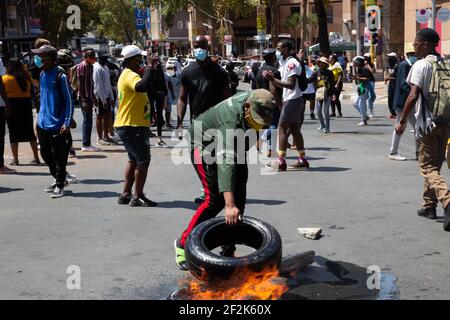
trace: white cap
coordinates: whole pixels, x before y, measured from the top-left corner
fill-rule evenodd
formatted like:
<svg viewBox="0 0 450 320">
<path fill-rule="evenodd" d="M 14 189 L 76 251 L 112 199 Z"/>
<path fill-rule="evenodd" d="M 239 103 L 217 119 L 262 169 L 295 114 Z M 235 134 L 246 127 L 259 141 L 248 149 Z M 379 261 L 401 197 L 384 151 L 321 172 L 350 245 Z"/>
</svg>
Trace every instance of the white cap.
<svg viewBox="0 0 450 320">
<path fill-rule="evenodd" d="M 389 57 L 393 57 L 397 58 L 399 56 L 394 52 L 392 52 L 386 55 Z"/>
<path fill-rule="evenodd" d="M 365 52 L 364 57 L 370 57 L 371 56 L 370 53 L 366 53 Z"/>
<path fill-rule="evenodd" d="M 147 56 L 147 52 L 142 50 L 138 47 L 134 45 L 128 45 L 123 48 L 121 54 L 123 57 L 123 59 L 127 59 L 138 55 Z"/>
</svg>

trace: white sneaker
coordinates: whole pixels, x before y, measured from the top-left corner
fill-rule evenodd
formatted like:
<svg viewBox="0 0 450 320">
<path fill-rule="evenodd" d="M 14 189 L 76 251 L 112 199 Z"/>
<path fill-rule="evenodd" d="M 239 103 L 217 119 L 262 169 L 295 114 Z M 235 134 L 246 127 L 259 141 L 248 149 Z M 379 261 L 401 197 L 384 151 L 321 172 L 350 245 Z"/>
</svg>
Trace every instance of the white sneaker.
<svg viewBox="0 0 450 320">
<path fill-rule="evenodd" d="M 361 122 L 357 125 L 360 126 L 367 126 L 368 125 L 366 121 L 362 121 L 364 122 Z"/>
<path fill-rule="evenodd" d="M 52 200 L 53 199 L 62 198 L 64 195 L 64 189 L 62 188 L 56 187 L 54 191 L 51 195 Z"/>
<path fill-rule="evenodd" d="M 106 146 L 110 146 L 111 144 L 103 139 L 97 139 L 97 145 Z"/>
<path fill-rule="evenodd" d="M 87 146 L 89 147 L 82 147 L 82 151 L 85 152 L 96 152 L 100 151 L 100 149 L 92 146 Z"/>
<path fill-rule="evenodd" d="M 77 176 L 72 175 L 68 173 L 67 173 L 66 177 L 66 181 L 70 184 L 74 184 L 78 183 L 78 181 L 76 177 Z"/>
<path fill-rule="evenodd" d="M 112 137 L 111 135 L 111 139 L 115 141 L 116 143 L 120 141 L 120 137 L 116 134 L 115 133 Z"/>
<path fill-rule="evenodd" d="M 167 148 L 167 144 L 162 140 L 158 140 L 156 144 L 157 147 L 166 148 Z"/>
<path fill-rule="evenodd" d="M 368 116 L 371 120 L 374 116 L 374 115 L 373 111 L 371 111 Z"/>
<path fill-rule="evenodd" d="M 401 161 L 406 161 L 407 159 L 405 157 L 401 156 L 398 154 L 390 154 L 389 157 L 390 160 Z"/>
</svg>

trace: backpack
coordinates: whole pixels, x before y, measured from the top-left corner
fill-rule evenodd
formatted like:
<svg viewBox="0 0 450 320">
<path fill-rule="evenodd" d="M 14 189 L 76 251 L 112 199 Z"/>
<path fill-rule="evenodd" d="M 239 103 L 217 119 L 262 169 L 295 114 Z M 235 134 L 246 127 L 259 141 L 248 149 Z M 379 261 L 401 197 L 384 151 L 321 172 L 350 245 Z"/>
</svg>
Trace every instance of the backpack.
<svg viewBox="0 0 450 320">
<path fill-rule="evenodd" d="M 302 92 L 306 90 L 308 87 L 308 82 L 306 74 L 306 66 L 303 60 L 300 60 L 301 68 L 302 66 L 302 71 L 300 75 L 298 77 L 297 75 L 298 82 L 300 89 Z"/>
<path fill-rule="evenodd" d="M 71 87 L 74 92 L 78 92 L 79 86 L 78 76 L 78 72 L 77 72 L 79 64 L 77 64 L 70 69 L 69 76 L 69 82 Z"/>
<path fill-rule="evenodd" d="M 296 60 L 299 61 L 300 65 L 301 65 L 302 71 L 300 75 L 297 75 L 297 79 L 299 87 L 302 92 L 306 90 L 308 87 L 308 82 L 306 74 L 306 66 L 303 60 L 299 60 L 293 57 L 289 57 L 288 59 L 290 59 L 291 58 Z"/>
<path fill-rule="evenodd" d="M 427 61 L 432 64 L 432 76 L 430 84 L 430 88 L 428 98 L 426 102 L 428 108 L 431 113 L 433 120 L 438 123 L 443 123 L 450 124 L 450 60 L 439 58 L 437 62 L 428 59 Z"/>
</svg>

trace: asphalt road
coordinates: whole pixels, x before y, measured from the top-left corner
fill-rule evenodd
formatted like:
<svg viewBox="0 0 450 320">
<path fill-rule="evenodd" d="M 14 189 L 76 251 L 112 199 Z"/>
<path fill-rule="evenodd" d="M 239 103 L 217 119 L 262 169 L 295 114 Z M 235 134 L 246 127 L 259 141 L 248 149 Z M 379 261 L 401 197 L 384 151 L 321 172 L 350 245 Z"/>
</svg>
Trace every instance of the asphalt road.
<svg viewBox="0 0 450 320">
<path fill-rule="evenodd" d="M 18 175 L 0 177 L 0 299 L 163 299 L 178 288 L 177 284 L 183 277 L 174 262 L 173 241 L 184 230 L 196 207 L 192 200 L 199 194 L 200 184 L 191 165 L 174 165 L 171 159 L 172 152 L 179 152 L 182 148 L 152 149 L 152 161 L 146 188 L 148 196 L 158 202 L 160 207 L 151 209 L 120 207 L 115 202 L 120 191 L 126 157 L 122 146 L 105 148 L 102 152 L 87 154 L 78 153 L 79 157 L 70 161 L 69 172 L 78 176 L 80 183 L 69 186 L 65 199 L 51 200 L 42 190 L 52 182 L 45 167 L 20 166 Z M 393 122 L 385 118 L 387 105 L 376 105 L 376 116 L 367 128 L 355 126 L 360 120 L 348 101 L 343 108 L 345 118 L 332 121 L 332 134 L 326 136 L 316 131 L 319 122 L 307 120 L 304 126 L 304 135 L 312 168 L 309 172 L 289 172 L 269 176 L 262 167 L 266 160 L 250 166 L 247 215 L 259 218 L 272 224 L 281 233 L 284 256 L 310 250 L 316 250 L 317 263 L 309 272 L 309 277 L 319 281 L 322 276 L 316 270 L 324 260 L 342 261 L 364 270 L 369 266 L 378 265 L 382 271 L 395 277 L 401 299 L 450 299 L 449 234 L 443 231 L 442 223 L 419 218 L 415 213 L 421 205 L 422 180 L 416 161 L 394 162 L 387 159 Z M 76 265 L 81 269 L 81 290 L 69 290 L 66 285 L 68 267 Z M 297 227 L 317 227 L 323 228 L 323 238 L 315 241 L 299 238 Z M 413 136 L 407 131 L 400 147 L 401 155 L 414 158 Z M 22 163 L 27 163 L 31 158 L 28 145 L 22 144 L 20 150 Z M 74 134 L 76 148 L 81 147 L 80 132 L 78 128 Z M 171 132 L 165 131 L 170 146 L 178 146 L 179 140 L 169 138 Z M 76 120 L 81 123 L 80 111 L 76 109 Z M 443 173 L 449 179 L 449 169 L 443 168 Z M 295 153 L 290 151 L 289 155 L 294 162 Z M 12 157 L 7 149 L 6 162 Z"/>
</svg>

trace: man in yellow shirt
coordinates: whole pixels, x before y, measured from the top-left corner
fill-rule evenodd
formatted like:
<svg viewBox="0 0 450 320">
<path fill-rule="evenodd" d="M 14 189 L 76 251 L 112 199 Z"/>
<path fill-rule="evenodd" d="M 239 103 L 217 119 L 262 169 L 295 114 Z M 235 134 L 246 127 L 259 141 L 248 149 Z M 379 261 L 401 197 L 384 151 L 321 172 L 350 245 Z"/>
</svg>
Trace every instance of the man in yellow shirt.
<svg viewBox="0 0 450 320">
<path fill-rule="evenodd" d="M 125 170 L 125 179 L 123 191 L 118 200 L 118 204 L 128 204 L 133 207 L 153 207 L 158 204 L 146 198 L 143 192 L 151 157 L 150 154 L 150 110 L 147 92 L 151 85 L 151 70 L 146 68 L 141 79 L 140 73 L 141 65 L 143 62 L 143 56 L 147 56 L 147 52 L 143 51 L 137 46 L 131 45 L 123 48 L 122 53 L 124 60 L 123 64 L 124 70 L 121 75 L 118 82 L 118 110 L 114 126 L 128 153 L 129 161 Z M 134 196 L 131 192 L 134 183 Z"/>
</svg>

